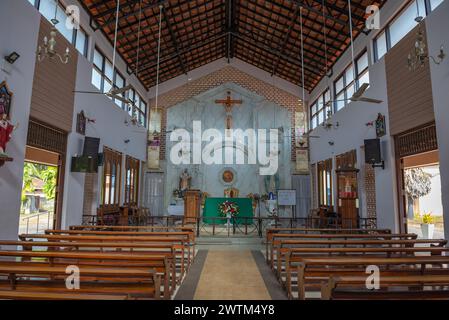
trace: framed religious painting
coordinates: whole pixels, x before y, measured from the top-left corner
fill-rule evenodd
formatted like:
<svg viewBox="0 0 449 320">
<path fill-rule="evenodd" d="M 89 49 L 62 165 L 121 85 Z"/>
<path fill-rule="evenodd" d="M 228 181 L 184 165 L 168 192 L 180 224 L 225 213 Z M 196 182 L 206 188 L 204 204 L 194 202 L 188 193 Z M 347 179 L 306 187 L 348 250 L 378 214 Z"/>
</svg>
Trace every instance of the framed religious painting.
<svg viewBox="0 0 449 320">
<path fill-rule="evenodd" d="M 85 135 L 86 133 L 86 127 L 87 119 L 84 113 L 84 111 L 81 111 L 77 116 L 77 121 L 76 130 L 78 134 Z"/>
<path fill-rule="evenodd" d="M 222 184 L 226 186 L 231 186 L 236 183 L 237 179 L 237 173 L 234 169 L 230 168 L 226 168 L 222 170 L 219 175 L 219 178 Z"/>
<path fill-rule="evenodd" d="M 9 89 L 6 82 L 2 82 L 1 84 L 0 82 L 0 116 L 6 114 L 8 120 L 10 119 L 11 105 L 13 93 L 9 91 Z"/>
</svg>

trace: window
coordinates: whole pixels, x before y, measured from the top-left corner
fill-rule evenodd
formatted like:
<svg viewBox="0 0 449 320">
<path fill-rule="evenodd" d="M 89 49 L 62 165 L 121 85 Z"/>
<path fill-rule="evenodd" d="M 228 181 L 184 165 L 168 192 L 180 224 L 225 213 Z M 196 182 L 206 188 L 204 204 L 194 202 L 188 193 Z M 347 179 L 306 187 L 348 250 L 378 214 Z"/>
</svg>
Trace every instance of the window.
<svg viewBox="0 0 449 320">
<path fill-rule="evenodd" d="M 122 154 L 118 152 L 111 149 L 104 147 L 104 163 L 103 168 L 102 191 L 101 195 L 102 200 L 101 202 L 102 206 L 109 207 L 116 207 L 120 206 L 121 178 Z"/>
<path fill-rule="evenodd" d="M 390 25 L 389 29 L 390 35 L 390 44 L 392 48 L 395 45 L 407 34 L 418 24 L 415 20 L 417 16 L 417 10 L 415 1 L 413 1 L 412 5 L 408 6 Z M 425 7 L 424 10 L 420 10 L 420 15 L 425 17 Z"/>
<path fill-rule="evenodd" d="M 430 0 L 430 7 L 431 11 L 435 10 L 443 1 L 444 0 Z"/>
<path fill-rule="evenodd" d="M 125 204 L 128 205 L 137 206 L 138 204 L 139 183 L 140 161 L 129 156 L 126 156 L 126 169 L 125 192 Z"/>
<path fill-rule="evenodd" d="M 420 16 L 425 17 L 442 3 L 444 0 L 414 0 L 400 12 L 400 14 L 394 18 L 374 40 L 375 61 L 379 60 L 394 46 L 414 28 L 416 27 L 417 23 L 415 19 L 418 15 L 418 9 Z"/>
<path fill-rule="evenodd" d="M 134 102 L 132 106 L 130 105 L 129 104 L 128 111 L 128 112 L 131 117 L 135 117 L 140 125 L 146 127 L 147 123 L 146 124 L 147 114 L 147 104 L 141 96 L 133 89 L 132 89 L 128 91 L 128 99 L 129 99 Z"/>
<path fill-rule="evenodd" d="M 330 115 L 329 112 L 332 112 L 332 107 L 328 104 L 330 101 L 330 90 L 328 89 L 310 106 L 310 127 L 312 130 L 321 125 L 324 121 L 328 119 Z"/>
<path fill-rule="evenodd" d="M 388 51 L 387 44 L 387 40 L 386 33 L 384 30 L 375 40 L 374 49 L 375 47 L 375 60 L 377 61 L 381 59 L 387 52 Z"/>
<path fill-rule="evenodd" d="M 105 93 L 110 91 L 112 88 L 114 79 L 117 72 L 113 70 L 111 62 L 99 51 L 95 48 L 93 61 L 94 67 L 92 73 L 92 84 L 100 90 L 100 91 Z M 119 78 L 123 78 L 120 76 L 119 74 Z"/>
<path fill-rule="evenodd" d="M 370 83 L 369 74 L 369 63 L 368 54 L 366 50 L 364 53 L 355 60 L 355 73 L 354 70 L 354 66 L 351 64 L 334 83 L 336 96 L 335 109 L 337 111 L 341 110 L 348 103 L 355 92 L 363 83 Z M 357 76 L 354 82 L 354 74 Z"/>
<path fill-rule="evenodd" d="M 331 207 L 334 205 L 333 200 L 332 176 L 332 159 L 328 159 L 328 160 L 318 163 L 318 184 L 319 206 L 321 207 L 325 206 L 326 207 Z"/>
<path fill-rule="evenodd" d="M 59 22 L 56 26 L 56 28 L 82 55 L 87 56 L 88 48 L 88 37 L 86 33 L 82 28 L 78 29 L 67 28 L 66 23 L 68 17 L 64 8 L 59 3 L 56 9 L 56 0 L 28 0 L 32 5 L 36 7 L 43 16 L 49 21 L 55 18 L 55 12 L 56 14 L 56 18 Z"/>
</svg>

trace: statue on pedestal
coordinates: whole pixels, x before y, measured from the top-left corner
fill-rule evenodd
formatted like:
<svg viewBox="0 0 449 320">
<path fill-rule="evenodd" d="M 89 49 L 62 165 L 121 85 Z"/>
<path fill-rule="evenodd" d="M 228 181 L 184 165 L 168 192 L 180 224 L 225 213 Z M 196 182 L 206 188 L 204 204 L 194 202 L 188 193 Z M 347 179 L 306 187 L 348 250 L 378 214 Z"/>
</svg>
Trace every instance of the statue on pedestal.
<svg viewBox="0 0 449 320">
<path fill-rule="evenodd" d="M 188 171 L 186 168 L 181 175 L 180 178 L 179 185 L 179 189 L 183 192 L 190 189 L 191 187 L 191 180 L 192 178 L 188 172 Z"/>
</svg>

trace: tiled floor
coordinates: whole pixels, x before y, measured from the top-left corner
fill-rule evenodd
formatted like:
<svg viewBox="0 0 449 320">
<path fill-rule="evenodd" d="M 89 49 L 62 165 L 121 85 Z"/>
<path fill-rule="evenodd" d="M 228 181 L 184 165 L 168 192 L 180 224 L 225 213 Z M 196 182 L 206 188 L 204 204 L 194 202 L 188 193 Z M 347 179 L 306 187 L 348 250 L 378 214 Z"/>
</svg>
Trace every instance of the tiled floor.
<svg viewBox="0 0 449 320">
<path fill-rule="evenodd" d="M 250 250 L 233 250 L 231 251 L 217 250 L 208 252 L 195 293 L 194 300 L 269 300 L 271 297 L 266 287 L 257 265 Z"/>
</svg>

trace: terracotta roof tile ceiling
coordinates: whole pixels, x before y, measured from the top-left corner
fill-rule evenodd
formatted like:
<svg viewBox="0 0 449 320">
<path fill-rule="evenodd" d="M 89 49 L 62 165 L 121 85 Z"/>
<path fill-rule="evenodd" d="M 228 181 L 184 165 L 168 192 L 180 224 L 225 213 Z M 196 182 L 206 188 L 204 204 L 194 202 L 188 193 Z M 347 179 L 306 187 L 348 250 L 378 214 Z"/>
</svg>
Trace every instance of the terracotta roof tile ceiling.
<svg viewBox="0 0 449 320">
<path fill-rule="evenodd" d="M 304 38 L 305 86 L 308 91 L 312 90 L 325 75 L 325 52 L 327 46 L 328 64 L 329 71 L 350 44 L 348 4 L 347 0 L 195 0 L 141 0 L 141 29 L 138 77 L 147 89 L 156 84 L 159 5 L 163 4 L 160 81 L 163 82 L 211 62 L 223 58 L 237 58 L 297 85 L 301 85 L 301 44 L 300 10 L 302 6 Z M 134 72 L 136 65 L 140 6 L 138 0 L 121 0 L 120 5 L 118 40 L 118 51 L 129 66 L 129 73 Z M 100 29 L 112 43 L 114 39 L 116 6 L 117 0 L 80 0 L 91 16 L 91 25 L 96 29 Z M 365 31 L 366 7 L 375 4 L 381 7 L 387 0 L 351 0 L 354 38 Z M 323 33 L 325 23 L 326 38 Z M 323 2 L 325 18 L 323 20 Z"/>
</svg>

